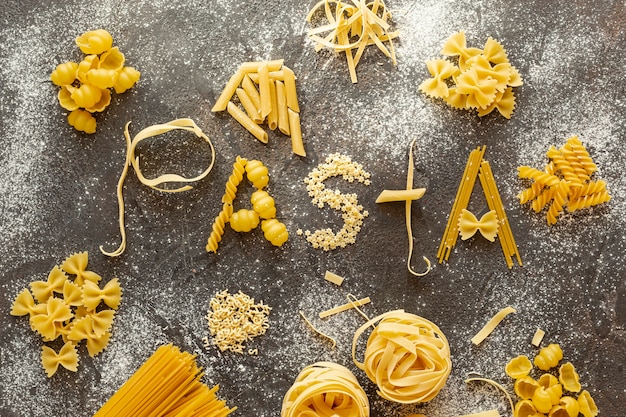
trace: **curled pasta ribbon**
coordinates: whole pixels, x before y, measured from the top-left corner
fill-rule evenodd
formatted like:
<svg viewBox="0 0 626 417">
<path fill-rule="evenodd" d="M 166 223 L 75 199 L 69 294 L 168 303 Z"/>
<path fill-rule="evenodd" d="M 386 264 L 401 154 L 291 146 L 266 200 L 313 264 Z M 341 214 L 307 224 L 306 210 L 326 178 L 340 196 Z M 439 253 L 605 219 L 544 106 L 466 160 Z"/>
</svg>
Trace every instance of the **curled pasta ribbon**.
<svg viewBox="0 0 626 417">
<path fill-rule="evenodd" d="M 83 287 L 83 305 L 89 310 L 94 310 L 102 300 L 107 306 L 113 309 L 118 309 L 122 295 L 122 290 L 118 278 L 113 278 L 101 290 L 98 285 L 90 281 L 86 281 Z"/>
<path fill-rule="evenodd" d="M 153 189 L 163 192 L 182 192 L 192 189 L 191 185 L 187 185 L 171 189 L 166 189 L 161 187 L 162 184 L 171 183 L 189 183 L 196 182 L 206 177 L 212 169 L 215 161 L 215 150 L 211 141 L 195 123 L 192 119 L 184 118 L 174 120 L 164 124 L 153 125 L 140 131 L 131 141 L 128 129 L 130 122 L 126 124 L 124 133 L 126 141 L 126 157 L 124 167 L 119 179 L 117 189 L 117 195 L 119 210 L 119 225 L 121 238 L 121 242 L 118 248 L 111 252 L 105 251 L 101 245 L 100 249 L 103 254 L 113 257 L 121 255 L 125 251 L 126 243 L 126 236 L 124 218 L 123 184 L 127 174 L 129 165 L 133 167 L 138 178 L 141 183 Z M 211 160 L 207 168 L 201 173 L 195 177 L 191 178 L 187 178 L 176 174 L 165 174 L 152 179 L 147 179 L 142 173 L 139 166 L 139 157 L 135 155 L 135 150 L 139 142 L 145 139 L 163 134 L 173 130 L 182 130 L 191 132 L 203 139 L 209 144 L 211 152 Z"/>
<path fill-rule="evenodd" d="M 351 371 L 344 366 L 330 362 L 318 362 L 304 368 L 297 377 L 293 385 L 286 393 L 282 404 L 281 417 L 317 416 L 322 417 L 340 416 L 363 417 L 369 417 L 370 413 L 369 401 L 364 391 Z"/>
<path fill-rule="evenodd" d="M 45 346 L 42 347 L 42 352 L 41 356 L 42 364 L 48 378 L 52 377 L 58 369 L 59 364 L 60 365 L 73 372 L 77 371 L 79 359 L 76 347 L 70 342 L 66 342 L 57 354 L 52 348 Z"/>
<path fill-rule="evenodd" d="M 370 380 L 377 384 L 379 395 L 388 400 L 406 404 L 431 401 L 444 386 L 451 371 L 450 349 L 446 337 L 435 324 L 421 317 L 399 310 L 387 312 L 374 318 L 359 328 L 354 335 L 352 347 L 352 357 L 356 366 L 365 371 Z M 368 327 L 378 322 L 378 324 L 373 330 L 368 339 L 363 362 L 356 360 L 356 347 L 359 337 Z"/>
<path fill-rule="evenodd" d="M 38 302 L 44 303 L 55 293 L 62 293 L 64 284 L 67 279 L 67 275 L 56 265 L 49 274 L 46 281 L 35 281 L 31 282 L 31 289 Z"/>
<path fill-rule="evenodd" d="M 462 240 L 466 240 L 470 238 L 479 230 L 480 234 L 489 241 L 494 242 L 498 232 L 498 221 L 496 211 L 492 210 L 486 213 L 478 220 L 475 215 L 466 209 L 462 209 L 458 222 L 459 231 Z"/>
</svg>

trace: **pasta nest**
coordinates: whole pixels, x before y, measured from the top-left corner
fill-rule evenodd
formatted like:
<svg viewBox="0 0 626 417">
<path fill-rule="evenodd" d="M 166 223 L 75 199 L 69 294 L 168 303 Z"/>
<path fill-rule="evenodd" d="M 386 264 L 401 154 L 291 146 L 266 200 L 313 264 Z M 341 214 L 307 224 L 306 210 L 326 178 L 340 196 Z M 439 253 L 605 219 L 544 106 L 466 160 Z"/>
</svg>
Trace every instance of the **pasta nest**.
<svg viewBox="0 0 626 417">
<path fill-rule="evenodd" d="M 342 365 L 330 362 L 318 362 L 304 368 L 297 377 L 293 385 L 286 393 L 282 404 L 281 417 L 311 416 L 368 417 L 370 414 L 369 401 L 364 391 L 351 371 Z"/>
<path fill-rule="evenodd" d="M 444 386 L 451 371 L 450 351 L 448 341 L 440 329 L 433 323 L 419 316 L 399 310 L 395 310 L 381 315 L 371 320 L 358 329 L 354 337 L 352 351 L 355 364 L 366 373 L 370 380 L 377 384 L 379 395 L 388 400 L 407 404 L 431 401 Z M 363 362 L 358 362 L 355 355 L 358 338 L 370 326 L 380 321 L 373 330 L 368 339 Z"/>
</svg>

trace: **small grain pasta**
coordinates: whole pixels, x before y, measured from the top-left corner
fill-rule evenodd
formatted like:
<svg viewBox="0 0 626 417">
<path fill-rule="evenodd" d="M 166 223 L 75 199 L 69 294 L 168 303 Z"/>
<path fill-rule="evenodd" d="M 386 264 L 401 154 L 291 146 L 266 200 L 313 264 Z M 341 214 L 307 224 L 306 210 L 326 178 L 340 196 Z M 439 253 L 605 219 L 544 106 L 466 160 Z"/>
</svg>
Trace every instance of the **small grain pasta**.
<svg viewBox="0 0 626 417">
<path fill-rule="evenodd" d="M 369 401 L 363 389 L 354 375 L 344 366 L 329 362 L 317 362 L 304 368 L 296 378 L 295 382 L 285 395 L 282 402 L 281 417 L 317 416 L 322 417 L 340 416 L 363 417 L 369 417 L 370 413 Z"/>
<path fill-rule="evenodd" d="M 252 210 L 244 209 L 240 209 L 232 214 L 229 221 L 231 227 L 234 231 L 239 232 L 248 232 L 257 227 L 260 221 L 259 215 L 256 211 Z"/>
<path fill-rule="evenodd" d="M 540 370 L 546 371 L 552 368 L 556 367 L 559 362 L 563 357 L 563 353 L 561 347 L 557 344 L 549 344 L 549 345 L 541 349 L 534 359 L 534 363 Z"/>
</svg>

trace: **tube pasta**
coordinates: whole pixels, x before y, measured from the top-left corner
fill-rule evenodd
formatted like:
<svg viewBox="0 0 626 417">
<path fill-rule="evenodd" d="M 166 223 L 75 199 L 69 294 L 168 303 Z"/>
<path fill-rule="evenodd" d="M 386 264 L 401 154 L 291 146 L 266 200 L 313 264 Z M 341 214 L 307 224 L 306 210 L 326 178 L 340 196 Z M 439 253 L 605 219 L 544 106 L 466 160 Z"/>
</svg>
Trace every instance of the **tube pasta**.
<svg viewBox="0 0 626 417">
<path fill-rule="evenodd" d="M 471 340 L 474 345 L 478 345 L 487 338 L 497 326 L 507 315 L 511 313 L 515 313 L 517 311 L 512 307 L 508 306 L 500 311 L 488 321 L 485 325 Z"/>
<path fill-rule="evenodd" d="M 355 376 L 344 366 L 329 362 L 317 362 L 304 368 L 296 378 L 295 382 L 285 395 L 282 402 L 281 417 L 315 416 L 324 417 L 338 416 L 369 417 L 370 413 L 369 401 L 364 391 L 359 384 Z"/>
<path fill-rule="evenodd" d="M 306 154 L 303 143 L 299 113 L 287 108 L 288 113 L 289 127 L 291 134 L 292 151 L 297 155 L 304 157 L 306 156 Z"/>
<path fill-rule="evenodd" d="M 117 194 L 119 209 L 119 223 L 121 238 L 120 246 L 115 250 L 111 252 L 105 251 L 101 245 L 100 249 L 103 254 L 113 257 L 121 255 L 125 251 L 126 243 L 126 238 L 124 216 L 123 186 L 128 170 L 128 165 L 132 166 L 140 182 L 145 185 L 158 191 L 171 193 L 186 191 L 193 187 L 187 185 L 171 189 L 162 188 L 161 185 L 168 183 L 187 183 L 196 182 L 206 177 L 212 169 L 215 161 L 215 150 L 211 141 L 191 119 L 183 118 L 185 119 L 176 119 L 167 123 L 155 125 L 145 128 L 141 131 L 131 140 L 129 131 L 128 129 L 130 122 L 126 124 L 124 133 L 126 141 L 126 160 L 117 187 Z M 135 156 L 135 151 L 138 144 L 145 139 L 166 133 L 173 130 L 181 130 L 188 131 L 205 140 L 209 145 L 211 153 L 211 159 L 207 168 L 198 175 L 192 178 L 188 178 L 175 174 L 164 174 L 156 178 L 150 179 L 145 178 L 140 169 L 140 161 L 138 156 Z"/>
<path fill-rule="evenodd" d="M 377 384 L 379 395 L 388 400 L 407 404 L 431 401 L 444 386 L 451 371 L 450 349 L 447 340 L 439 328 L 433 323 L 421 317 L 397 309 L 378 316 L 361 326 L 354 335 L 352 346 L 352 357 L 356 366 L 365 371 L 370 380 Z M 378 323 L 368 338 L 363 362 L 359 362 L 356 357 L 356 345 L 361 334 L 374 323 Z"/>
<path fill-rule="evenodd" d="M 257 139 L 263 143 L 268 143 L 268 136 L 266 132 L 260 127 L 249 117 L 241 110 L 236 105 L 229 101 L 227 105 L 227 109 L 229 114 L 247 130 L 254 135 Z"/>
<path fill-rule="evenodd" d="M 416 188 L 418 189 L 395 190 L 384 190 L 380 193 L 375 202 L 378 203 L 392 202 L 412 200 L 417 200 L 423 197 L 426 191 L 426 188 Z"/>
<path fill-rule="evenodd" d="M 259 109 L 255 105 L 251 99 L 243 88 L 237 88 L 236 91 L 237 96 L 248 116 L 253 122 L 257 124 L 262 123 L 263 119 L 261 118 Z"/>
<path fill-rule="evenodd" d="M 278 117 L 278 127 L 281 132 L 286 135 L 290 135 L 289 115 L 284 83 L 280 81 L 275 81 L 276 87 L 276 101 Z"/>
</svg>

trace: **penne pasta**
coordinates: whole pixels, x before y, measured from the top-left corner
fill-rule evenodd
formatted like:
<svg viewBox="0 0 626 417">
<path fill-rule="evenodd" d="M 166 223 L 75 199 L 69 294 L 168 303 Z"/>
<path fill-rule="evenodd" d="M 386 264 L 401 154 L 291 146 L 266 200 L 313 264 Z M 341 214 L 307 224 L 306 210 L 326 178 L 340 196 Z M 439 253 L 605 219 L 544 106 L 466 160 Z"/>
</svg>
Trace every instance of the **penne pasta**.
<svg viewBox="0 0 626 417">
<path fill-rule="evenodd" d="M 257 124 L 262 124 L 263 120 L 260 115 L 260 108 L 256 107 L 251 99 L 243 88 L 237 88 L 236 91 L 237 96 L 247 114 L 252 121 Z"/>
<path fill-rule="evenodd" d="M 276 108 L 278 115 L 278 127 L 281 132 L 286 135 L 290 135 L 289 118 L 288 108 L 285 87 L 284 83 L 282 81 L 276 80 L 275 84 L 276 88 Z"/>
<path fill-rule="evenodd" d="M 251 119 L 238 107 L 233 103 L 229 101 L 227 106 L 227 110 L 230 115 L 237 120 L 237 121 L 260 141 L 264 143 L 268 143 L 268 136 L 266 132 L 260 127 Z"/>
<path fill-rule="evenodd" d="M 299 113 L 296 112 L 288 108 L 289 119 L 289 123 L 291 134 L 292 145 L 292 149 L 294 153 L 300 156 L 306 156 L 306 151 L 305 153 L 302 137 L 300 121 Z"/>
</svg>

